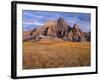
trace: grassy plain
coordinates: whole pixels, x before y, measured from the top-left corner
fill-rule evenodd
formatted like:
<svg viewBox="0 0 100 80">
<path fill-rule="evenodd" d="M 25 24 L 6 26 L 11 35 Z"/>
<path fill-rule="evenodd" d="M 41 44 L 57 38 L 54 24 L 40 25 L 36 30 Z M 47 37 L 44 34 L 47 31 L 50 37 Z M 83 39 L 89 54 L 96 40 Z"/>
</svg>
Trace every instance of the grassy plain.
<svg viewBox="0 0 100 80">
<path fill-rule="evenodd" d="M 90 66 L 91 61 L 90 57 L 91 56 L 90 52 L 91 54 L 90 50 L 91 52 L 90 48 L 91 50 L 90 46 L 90 42 L 73 42 L 59 41 L 43 40 L 34 42 L 31 41 L 23 42 L 23 69 L 31 69 L 46 68 L 52 68 L 65 67 L 69 67 Z"/>
</svg>

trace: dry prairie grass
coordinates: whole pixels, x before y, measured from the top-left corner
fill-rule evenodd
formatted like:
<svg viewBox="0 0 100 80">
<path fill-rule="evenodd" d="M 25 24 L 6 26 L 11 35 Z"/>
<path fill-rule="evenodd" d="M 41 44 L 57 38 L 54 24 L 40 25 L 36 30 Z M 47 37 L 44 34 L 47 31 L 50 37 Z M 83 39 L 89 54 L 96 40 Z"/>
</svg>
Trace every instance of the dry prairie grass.
<svg viewBox="0 0 100 80">
<path fill-rule="evenodd" d="M 32 69 L 36 68 L 34 69 L 41 68 L 52 68 L 65 67 L 69 67 L 84 66 L 90 66 L 90 43 L 88 42 L 73 42 L 57 41 L 52 41 L 46 40 L 48 41 L 44 41 L 30 42 L 32 41 L 24 42 L 23 45 L 23 69 Z"/>
</svg>

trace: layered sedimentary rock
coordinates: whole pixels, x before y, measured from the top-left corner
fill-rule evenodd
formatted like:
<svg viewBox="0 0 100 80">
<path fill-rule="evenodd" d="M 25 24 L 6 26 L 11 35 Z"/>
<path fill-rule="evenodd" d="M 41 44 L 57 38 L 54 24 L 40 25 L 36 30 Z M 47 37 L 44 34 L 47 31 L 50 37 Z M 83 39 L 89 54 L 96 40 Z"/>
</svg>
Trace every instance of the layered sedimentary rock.
<svg viewBox="0 0 100 80">
<path fill-rule="evenodd" d="M 33 40 L 48 39 L 54 39 L 52 38 L 57 39 L 61 39 L 65 41 L 79 41 L 77 42 L 84 41 L 90 41 L 90 33 L 85 33 L 81 30 L 77 24 L 73 24 L 75 25 L 72 27 L 70 27 L 66 21 L 61 17 L 57 20 L 53 21 L 52 20 L 48 21 L 43 25 L 39 27 L 33 29 L 33 30 L 26 32 L 29 34 L 25 35 L 22 36 L 26 37 L 24 39 L 25 42 L 25 39 Z"/>
</svg>

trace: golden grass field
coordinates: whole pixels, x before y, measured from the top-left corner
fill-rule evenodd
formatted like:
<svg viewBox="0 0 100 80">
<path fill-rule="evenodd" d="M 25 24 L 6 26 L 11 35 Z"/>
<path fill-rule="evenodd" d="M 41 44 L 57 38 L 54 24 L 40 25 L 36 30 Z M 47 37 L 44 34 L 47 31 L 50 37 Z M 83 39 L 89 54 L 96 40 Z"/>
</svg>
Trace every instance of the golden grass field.
<svg viewBox="0 0 100 80">
<path fill-rule="evenodd" d="M 90 57 L 91 56 L 90 52 L 91 54 L 90 50 L 91 52 L 90 47 L 90 42 L 72 42 L 60 41 L 56 41 L 44 40 L 46 41 L 41 41 L 33 42 L 31 41 L 23 42 L 23 69 L 31 69 L 46 68 L 51 68 L 66 67 L 70 67 L 85 66 L 90 66 L 91 61 Z"/>
</svg>

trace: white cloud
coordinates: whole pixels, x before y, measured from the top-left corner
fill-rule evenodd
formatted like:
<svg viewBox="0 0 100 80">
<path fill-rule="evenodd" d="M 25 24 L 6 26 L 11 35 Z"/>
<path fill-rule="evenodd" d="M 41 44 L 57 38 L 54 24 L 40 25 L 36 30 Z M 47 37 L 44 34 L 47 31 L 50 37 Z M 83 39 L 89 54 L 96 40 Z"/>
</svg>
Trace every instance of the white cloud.
<svg viewBox="0 0 100 80">
<path fill-rule="evenodd" d="M 42 25 L 42 23 L 36 22 L 23 22 L 24 25 Z"/>
<path fill-rule="evenodd" d="M 44 25 L 41 23 L 36 22 L 33 24 L 38 25 Z"/>
</svg>

